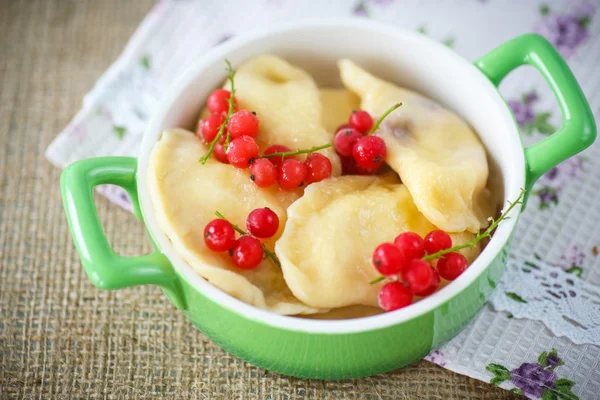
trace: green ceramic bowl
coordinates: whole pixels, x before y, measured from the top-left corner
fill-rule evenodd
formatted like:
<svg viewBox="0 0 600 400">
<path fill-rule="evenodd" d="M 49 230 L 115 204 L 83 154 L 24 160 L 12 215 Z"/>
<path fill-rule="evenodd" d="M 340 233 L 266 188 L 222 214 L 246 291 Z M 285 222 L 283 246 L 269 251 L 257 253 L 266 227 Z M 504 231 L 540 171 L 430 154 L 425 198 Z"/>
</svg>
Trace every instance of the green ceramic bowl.
<svg viewBox="0 0 600 400">
<path fill-rule="evenodd" d="M 498 168 L 505 200 L 516 200 L 521 188 L 529 189 L 541 175 L 560 162 L 588 147 L 595 138 L 595 125 L 590 108 L 570 69 L 552 46 L 536 34 L 518 37 L 498 47 L 471 64 L 446 47 L 419 34 L 360 19 L 328 19 L 281 25 L 234 39 L 214 49 L 195 62 L 170 90 L 147 128 L 139 158 L 109 157 L 83 160 L 66 167 L 61 179 L 64 203 L 74 241 L 86 271 L 93 284 L 102 289 L 114 289 L 145 284 L 160 285 L 172 303 L 214 342 L 229 352 L 258 366 L 284 374 L 309 378 L 336 379 L 366 376 L 396 369 L 421 358 L 456 335 L 488 300 L 504 269 L 518 210 L 498 228 L 493 238 L 475 262 L 456 281 L 429 297 L 399 311 L 370 317 L 338 321 L 310 320 L 278 315 L 249 306 L 218 290 L 196 274 L 175 251 L 158 226 L 147 190 L 146 177 L 150 150 L 165 128 L 191 127 L 208 94 L 225 80 L 223 59 L 228 58 L 235 66 L 254 56 L 266 53 L 278 54 L 309 71 L 321 85 L 339 84 L 335 62 L 340 58 L 350 58 L 377 75 L 432 97 L 466 118 L 479 134 L 488 151 L 490 162 Z M 563 125 L 557 132 L 531 147 L 523 148 L 516 122 L 496 87 L 508 73 L 524 64 L 532 65 L 542 74 L 555 93 L 563 114 Z M 155 244 L 156 253 L 137 257 L 122 257 L 114 253 L 105 237 L 95 209 L 92 188 L 107 183 L 122 186 L 131 195 L 137 216 L 144 222 Z"/>
</svg>

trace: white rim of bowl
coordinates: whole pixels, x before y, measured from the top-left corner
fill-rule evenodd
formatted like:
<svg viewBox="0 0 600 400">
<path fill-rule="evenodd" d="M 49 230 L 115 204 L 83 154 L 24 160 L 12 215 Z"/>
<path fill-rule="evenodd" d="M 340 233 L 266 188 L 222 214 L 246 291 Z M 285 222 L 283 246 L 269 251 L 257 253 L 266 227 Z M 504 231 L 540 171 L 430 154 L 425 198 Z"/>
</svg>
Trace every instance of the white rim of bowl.
<svg viewBox="0 0 600 400">
<path fill-rule="evenodd" d="M 497 89 L 475 66 L 445 46 L 414 32 L 375 22 L 356 18 L 341 17 L 312 19 L 290 23 L 273 24 L 270 28 L 257 30 L 240 37 L 235 37 L 206 53 L 202 58 L 195 61 L 175 82 L 168 91 L 162 103 L 154 114 L 145 132 L 138 160 L 138 173 L 137 184 L 139 201 L 146 225 L 162 252 L 170 261 L 173 267 L 183 279 L 207 297 L 245 318 L 283 329 L 316 334 L 328 334 L 355 333 L 376 330 L 399 324 L 418 317 L 437 308 L 457 295 L 478 278 L 497 255 L 508 240 L 515 227 L 517 219 L 514 215 L 500 224 L 492 238 L 483 251 L 464 273 L 457 279 L 429 297 L 422 299 L 403 309 L 378 315 L 344 320 L 315 320 L 281 315 L 250 305 L 235 298 L 215 287 L 199 275 L 176 253 L 169 240 L 159 227 L 154 214 L 154 208 L 147 190 L 146 175 L 150 151 L 160 135 L 158 131 L 171 106 L 190 83 L 213 59 L 223 59 L 234 50 L 250 42 L 268 36 L 290 31 L 333 26 L 374 30 L 392 36 L 411 36 L 431 46 L 437 46 L 439 51 L 462 62 L 465 68 L 472 70 L 473 79 L 479 80 L 481 85 L 487 86 L 489 93 L 495 97 L 494 101 L 498 107 L 505 109 L 505 122 L 507 129 L 512 132 L 512 140 L 507 145 L 506 151 L 517 155 L 521 161 L 520 176 L 504 176 L 504 191 L 505 199 L 516 199 L 525 184 L 525 166 L 524 153 L 514 119 L 507 106 Z M 518 209 L 512 212 L 521 213 Z"/>
</svg>

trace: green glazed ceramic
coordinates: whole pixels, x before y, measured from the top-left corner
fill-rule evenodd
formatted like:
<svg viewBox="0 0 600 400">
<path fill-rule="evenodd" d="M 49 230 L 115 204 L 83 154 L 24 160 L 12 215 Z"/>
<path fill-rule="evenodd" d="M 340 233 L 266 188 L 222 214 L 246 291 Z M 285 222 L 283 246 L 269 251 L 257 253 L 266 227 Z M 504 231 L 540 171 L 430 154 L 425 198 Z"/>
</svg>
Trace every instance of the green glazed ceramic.
<svg viewBox="0 0 600 400">
<path fill-rule="evenodd" d="M 74 241 L 85 269 L 93 284 L 102 289 L 114 289 L 145 284 L 160 285 L 172 303 L 214 342 L 229 352 L 255 365 L 284 374 L 307 378 L 336 379 L 360 377 L 389 371 L 406 365 L 421 358 L 456 335 L 488 300 L 503 272 L 519 210 L 514 210 L 512 218 L 501 223 L 493 238 L 471 267 L 452 283 L 433 295 L 399 311 L 370 317 L 338 321 L 312 320 L 276 315 L 245 304 L 218 290 L 201 278 L 180 258 L 158 226 L 147 190 L 146 175 L 150 150 L 165 128 L 191 127 L 208 94 L 226 79 L 223 61 L 227 57 L 235 66 L 256 55 L 267 53 L 278 54 L 310 72 L 321 85 L 339 85 L 335 63 L 339 58 L 350 58 L 377 75 L 432 97 L 461 115 L 474 127 L 488 151 L 491 164 L 498 170 L 498 182 L 503 188 L 504 200 L 516 200 L 521 188 L 530 189 L 536 180 L 552 167 L 589 146 L 595 139 L 595 124 L 588 104 L 572 73 L 554 48 L 537 34 L 518 37 L 489 52 L 472 65 L 444 46 L 419 34 L 360 19 L 329 19 L 282 25 L 231 40 L 209 52 L 190 67 L 170 90 L 147 128 L 139 157 L 110 157 L 82 160 L 67 167 L 62 175 L 61 184 L 65 208 Z M 532 65 L 542 74 L 555 93 L 563 114 L 563 125 L 556 133 L 524 150 L 513 116 L 496 87 L 509 72 L 524 64 Z M 112 250 L 104 234 L 95 209 L 92 192 L 95 186 L 106 183 L 120 185 L 130 194 L 138 217 L 145 223 L 155 245 L 156 253 L 137 257 L 121 257 Z"/>
</svg>

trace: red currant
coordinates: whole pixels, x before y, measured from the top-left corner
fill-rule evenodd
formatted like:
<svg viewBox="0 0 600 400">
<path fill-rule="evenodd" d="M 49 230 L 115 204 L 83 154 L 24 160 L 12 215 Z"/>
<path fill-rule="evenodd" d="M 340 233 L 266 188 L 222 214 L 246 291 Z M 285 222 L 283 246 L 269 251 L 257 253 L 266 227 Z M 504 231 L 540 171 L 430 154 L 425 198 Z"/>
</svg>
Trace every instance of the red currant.
<svg viewBox="0 0 600 400">
<path fill-rule="evenodd" d="M 213 153 L 216 159 L 222 163 L 229 164 L 229 161 L 226 153 L 223 144 L 219 142 L 217 142 L 214 147 L 213 149 Z"/>
<path fill-rule="evenodd" d="M 250 179 L 258 186 L 263 188 L 271 185 L 275 183 L 277 178 L 277 169 L 269 159 L 259 158 L 250 166 Z"/>
<path fill-rule="evenodd" d="M 234 113 L 230 118 L 228 122 L 227 128 L 229 131 L 232 138 L 244 136 L 256 137 L 259 131 L 259 121 L 255 114 L 247 110 L 241 110 Z"/>
<path fill-rule="evenodd" d="M 373 124 L 373 119 L 367 111 L 359 110 L 355 110 L 357 111 L 353 111 L 349 119 L 349 124 L 351 127 L 364 134 L 368 132 L 372 128 Z"/>
<path fill-rule="evenodd" d="M 264 154 L 267 155 L 275 153 L 288 152 L 292 150 L 288 147 L 283 145 L 279 145 L 275 144 L 270 146 L 266 149 L 265 148 Z M 269 158 L 272 163 L 277 167 L 281 165 L 282 164 L 284 160 L 295 158 L 294 156 L 288 156 L 284 157 L 273 157 Z"/>
<path fill-rule="evenodd" d="M 463 273 L 468 267 L 468 262 L 466 258 L 461 254 L 456 252 L 452 252 L 446 254 L 440 258 L 437 262 L 437 268 L 440 276 L 446 280 L 451 281 L 455 279 Z"/>
<path fill-rule="evenodd" d="M 435 230 L 430 232 L 426 235 L 424 240 L 425 250 L 427 254 L 433 254 L 438 252 L 444 250 L 448 249 L 452 247 L 452 240 L 448 233 L 441 230 Z"/>
<path fill-rule="evenodd" d="M 433 294 L 439 288 L 440 282 L 440 277 L 438 272 L 434 269 L 433 268 L 434 274 L 434 275 L 430 285 L 429 288 L 423 291 L 418 293 L 418 295 L 423 297 L 426 296 Z"/>
<path fill-rule="evenodd" d="M 337 132 L 334 139 L 334 145 L 336 150 L 340 155 L 345 156 L 352 156 L 353 147 L 357 141 L 363 137 L 361 133 L 356 130 L 352 128 L 346 128 L 348 129 L 343 129 Z"/>
<path fill-rule="evenodd" d="M 345 123 L 340 125 L 339 125 L 335 131 L 336 133 L 343 129 L 346 129 L 351 128 L 351 125 L 347 123 Z"/>
<path fill-rule="evenodd" d="M 220 128 L 225 118 L 221 115 L 215 114 L 211 114 L 202 121 L 201 126 L 201 136 L 206 143 L 212 142 L 217 135 Z M 224 129 L 223 138 L 227 132 Z"/>
<path fill-rule="evenodd" d="M 439 284 L 439 277 L 434 269 L 426 262 L 422 260 L 413 259 L 406 267 L 402 273 L 403 282 L 410 288 L 413 293 L 420 296 L 430 293 L 432 286 L 434 287 L 433 292 Z"/>
<path fill-rule="evenodd" d="M 234 244 L 230 252 L 233 263 L 239 268 L 249 270 L 257 267 L 263 259 L 264 253 L 261 242 L 257 238 L 250 236 L 241 236 Z"/>
<path fill-rule="evenodd" d="M 404 232 L 399 235 L 395 238 L 394 243 L 404 254 L 407 261 L 414 259 L 418 259 L 422 258 L 425 254 L 424 241 L 419 235 L 413 232 Z"/>
<path fill-rule="evenodd" d="M 227 157 L 230 164 L 237 168 L 248 168 L 251 163 L 259 156 L 259 148 L 253 138 L 248 136 L 242 136 L 231 141 L 227 150 Z"/>
<path fill-rule="evenodd" d="M 290 191 L 295 190 L 303 185 L 307 175 L 307 169 L 305 165 L 301 162 L 295 159 L 288 159 L 283 162 L 279 168 L 278 175 L 278 182 L 282 189 Z"/>
<path fill-rule="evenodd" d="M 358 166 L 356 162 L 353 157 L 341 157 L 342 169 L 342 175 L 368 175 L 372 172 L 367 171 L 363 168 Z"/>
<path fill-rule="evenodd" d="M 368 171 L 376 171 L 383 163 L 387 154 L 387 150 L 385 142 L 379 136 L 364 136 L 355 143 L 354 145 L 352 154 L 358 165 Z"/>
<path fill-rule="evenodd" d="M 393 311 L 407 306 L 411 304 L 413 299 L 413 294 L 410 289 L 400 282 L 389 282 L 380 289 L 378 296 L 378 303 L 381 308 L 386 311 Z"/>
<path fill-rule="evenodd" d="M 267 207 L 254 209 L 247 217 L 246 226 L 249 233 L 259 238 L 269 238 L 276 234 L 279 227 L 279 219 L 276 213 Z"/>
<path fill-rule="evenodd" d="M 307 171 L 306 183 L 309 184 L 321 181 L 330 177 L 332 172 L 332 165 L 330 160 L 325 156 L 321 154 L 317 153 L 312 153 L 306 158 L 305 164 Z"/>
<path fill-rule="evenodd" d="M 227 251 L 227 250 L 231 249 L 235 241 L 235 232 L 233 226 L 228 221 L 221 219 L 215 219 L 207 224 L 204 230 L 204 239 L 205 243 L 210 250 L 217 252 Z"/>
<path fill-rule="evenodd" d="M 229 108 L 229 99 L 231 94 L 230 91 L 223 89 L 217 89 L 210 94 L 207 100 L 207 106 L 210 112 L 214 114 L 223 114 L 228 112 Z M 234 105 L 236 105 L 236 101 L 234 98 Z"/>
<path fill-rule="evenodd" d="M 398 274 L 403 270 L 406 264 L 406 260 L 404 255 L 393 243 L 383 243 L 376 248 L 373 254 L 372 259 L 373 264 L 380 273 L 386 276 L 390 276 Z"/>
</svg>

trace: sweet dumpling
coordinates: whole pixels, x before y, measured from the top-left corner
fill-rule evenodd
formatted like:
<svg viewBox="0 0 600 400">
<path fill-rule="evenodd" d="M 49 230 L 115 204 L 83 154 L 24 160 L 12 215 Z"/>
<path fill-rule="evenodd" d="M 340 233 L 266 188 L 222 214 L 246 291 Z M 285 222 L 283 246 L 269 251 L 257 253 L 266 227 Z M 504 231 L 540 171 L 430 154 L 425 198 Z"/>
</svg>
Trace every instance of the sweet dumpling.
<svg viewBox="0 0 600 400">
<path fill-rule="evenodd" d="M 398 174 L 410 192 L 418 209 L 428 220 L 441 229 L 450 232 L 477 231 L 488 226 L 487 218 L 494 213 L 494 205 L 486 188 L 489 173 L 485 149 L 470 126 L 456 114 L 445 109 L 431 100 L 407 89 L 401 88 L 373 76 L 349 60 L 340 60 L 339 65 L 343 84 L 361 98 L 361 108 L 377 117 L 394 104 L 402 101 L 403 105 L 384 120 L 377 134 L 383 138 L 387 146 L 387 162 Z"/>
<path fill-rule="evenodd" d="M 369 282 L 379 274 L 373 267 L 371 261 L 372 252 L 380 243 L 392 241 L 399 234 L 406 231 L 413 231 L 423 236 L 436 228 L 417 209 L 405 185 L 400 184 L 396 176 L 342 176 L 308 186 L 303 196 L 288 208 L 288 220 L 284 231 L 276 246 L 276 253 L 280 260 L 287 285 L 298 299 L 309 306 L 317 308 L 334 308 L 355 305 L 377 306 L 377 294 L 382 284 L 370 286 Z M 466 243 L 475 236 L 470 233 L 451 234 L 454 244 Z M 479 254 L 479 247 L 475 246 L 463 253 L 470 262 Z"/>
<path fill-rule="evenodd" d="M 235 77 L 236 93 L 239 108 L 255 111 L 260 121 L 260 133 L 255 139 L 262 151 L 270 145 L 279 144 L 287 146 L 293 149 L 299 148 L 306 149 L 332 142 L 334 132 L 328 132 L 322 125 L 322 107 L 319 89 L 310 75 L 303 70 L 295 67 L 281 58 L 271 55 L 263 55 L 254 58 L 244 63 L 237 69 Z M 333 176 L 341 175 L 341 163 L 339 157 L 331 147 L 320 151 L 332 161 Z M 230 89 L 228 82 L 224 87 Z"/>
<path fill-rule="evenodd" d="M 151 154 L 148 177 L 149 190 L 158 222 L 178 253 L 196 272 L 216 287 L 246 303 L 281 314 L 309 314 L 321 311 L 304 304 L 296 298 L 287 287 L 280 269 L 269 260 L 265 260 L 254 270 L 242 270 L 234 267 L 226 253 L 216 253 L 209 250 L 204 243 L 203 232 L 206 224 L 215 218 L 215 210 L 221 211 L 232 223 L 244 227 L 247 214 L 255 208 L 268 207 L 277 213 L 281 221 L 280 232 L 265 243 L 271 250 L 286 221 L 286 208 L 299 196 L 294 192 L 285 192 L 275 187 L 263 189 L 250 182 L 248 170 L 237 169 L 210 158 L 204 166 L 197 161 L 206 152 L 206 148 L 193 133 L 183 130 L 172 130 L 163 133 L 161 138 L 155 145 Z"/>
<path fill-rule="evenodd" d="M 343 88 L 322 88 L 320 91 L 320 95 L 322 107 L 322 123 L 327 132 L 334 134 L 340 125 L 348 122 L 349 115 L 353 112 L 351 111 L 359 109 L 360 103 L 360 98 L 352 92 Z"/>
</svg>

